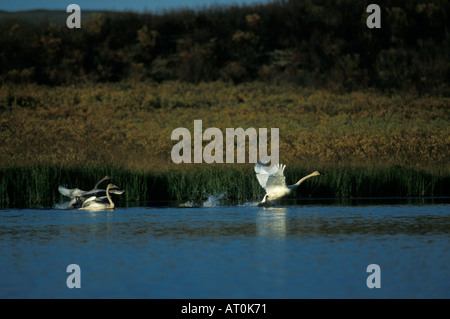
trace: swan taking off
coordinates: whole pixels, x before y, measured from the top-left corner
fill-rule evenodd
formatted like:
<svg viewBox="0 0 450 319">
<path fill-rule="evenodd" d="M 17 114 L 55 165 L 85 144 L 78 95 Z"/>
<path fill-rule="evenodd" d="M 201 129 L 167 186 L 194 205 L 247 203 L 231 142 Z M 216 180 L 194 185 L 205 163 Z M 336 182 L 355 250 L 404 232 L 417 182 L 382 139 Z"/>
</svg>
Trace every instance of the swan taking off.
<svg viewBox="0 0 450 319">
<path fill-rule="evenodd" d="M 104 177 L 99 181 L 98 181 L 94 188 L 89 191 L 85 191 L 77 188 L 70 189 L 64 186 L 59 186 L 58 191 L 64 196 L 70 198 L 70 201 L 65 203 L 61 205 L 59 204 L 55 206 L 60 207 L 65 209 L 72 208 L 77 208 L 81 206 L 83 202 L 84 202 L 89 198 L 95 195 L 98 195 L 98 193 L 105 192 L 105 189 L 98 189 L 99 186 L 103 181 L 114 178 L 108 175 Z M 112 189 L 110 193 L 121 195 L 125 190 L 120 190 Z"/>
<path fill-rule="evenodd" d="M 271 202 L 277 200 L 290 194 L 305 180 L 313 176 L 324 175 L 317 171 L 316 171 L 306 176 L 301 179 L 296 183 L 292 185 L 287 185 L 285 180 L 284 171 L 286 165 L 282 164 L 277 164 L 268 169 L 260 163 L 256 163 L 254 168 L 260 185 L 266 190 L 266 194 L 260 204 L 260 206 L 269 204 Z"/>
<path fill-rule="evenodd" d="M 99 211 L 102 210 L 114 210 L 115 206 L 112 200 L 111 199 L 109 192 L 111 188 L 115 189 L 119 188 L 117 186 L 113 184 L 109 184 L 106 189 L 106 196 L 99 197 L 93 196 L 87 199 L 83 202 L 82 206 L 79 210 Z"/>
</svg>

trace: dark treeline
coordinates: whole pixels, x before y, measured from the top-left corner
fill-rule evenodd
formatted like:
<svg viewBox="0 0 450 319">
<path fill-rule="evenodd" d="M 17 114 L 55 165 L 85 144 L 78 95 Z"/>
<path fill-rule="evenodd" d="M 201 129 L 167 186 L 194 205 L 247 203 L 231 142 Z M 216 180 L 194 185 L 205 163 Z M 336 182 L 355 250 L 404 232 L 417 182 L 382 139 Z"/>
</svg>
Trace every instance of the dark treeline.
<svg viewBox="0 0 450 319">
<path fill-rule="evenodd" d="M 247 6 L 213 7 L 200 10 L 178 10 L 160 14 L 123 12 L 96 14 L 87 19 L 82 18 L 82 29 L 70 29 L 64 25 L 7 20 L 0 23 L 0 82 L 34 82 L 53 85 L 78 83 L 84 81 L 118 81 L 126 79 L 139 80 L 149 79 L 157 81 L 174 80 L 193 82 L 222 80 L 236 83 L 253 80 L 282 82 L 286 81 L 309 87 L 345 90 L 365 89 L 371 87 L 387 91 L 396 90 L 445 94 L 450 94 L 449 48 L 450 33 L 448 21 L 450 17 L 450 3 L 445 0 L 388 1 L 378 2 L 381 8 L 381 29 L 369 29 L 366 25 L 368 1 L 342 0 L 330 0 L 306 1 L 277 1 L 267 4 Z"/>
</svg>

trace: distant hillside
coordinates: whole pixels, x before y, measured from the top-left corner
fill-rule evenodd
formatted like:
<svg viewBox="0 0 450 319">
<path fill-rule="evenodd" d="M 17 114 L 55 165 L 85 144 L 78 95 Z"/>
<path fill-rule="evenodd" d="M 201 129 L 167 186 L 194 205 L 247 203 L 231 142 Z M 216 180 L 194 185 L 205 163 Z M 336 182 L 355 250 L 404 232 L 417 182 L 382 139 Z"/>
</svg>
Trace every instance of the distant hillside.
<svg viewBox="0 0 450 319">
<path fill-rule="evenodd" d="M 381 7 L 381 28 L 370 29 L 366 25 L 368 0 L 318 1 L 284 0 L 259 5 L 215 7 L 199 10 L 188 9 L 169 11 L 160 14 L 111 11 L 81 11 L 81 30 L 69 30 L 65 24 L 69 13 L 62 11 L 46 11 L 0 12 L 0 82 L 33 82 L 57 85 L 89 81 L 100 82 L 114 82 L 126 79 L 163 81 L 174 80 L 197 83 L 221 80 L 236 83 L 258 80 L 277 83 L 288 82 L 307 87 L 350 91 L 371 88 L 389 91 L 407 91 L 450 96 L 450 34 L 447 27 L 450 14 L 450 2 L 443 0 L 414 0 L 403 2 L 386 0 Z"/>
</svg>

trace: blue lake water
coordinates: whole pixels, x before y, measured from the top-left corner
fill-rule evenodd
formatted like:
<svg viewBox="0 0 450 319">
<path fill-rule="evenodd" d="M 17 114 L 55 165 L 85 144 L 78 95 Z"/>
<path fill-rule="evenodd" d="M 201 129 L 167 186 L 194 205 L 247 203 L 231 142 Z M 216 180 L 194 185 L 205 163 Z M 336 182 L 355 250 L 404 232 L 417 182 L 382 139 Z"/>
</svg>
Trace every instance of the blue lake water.
<svg viewBox="0 0 450 319">
<path fill-rule="evenodd" d="M 144 207 L 116 208 L 115 212 L 97 212 L 65 211 L 50 209 L 0 209 L 0 298 L 450 298 L 450 204 L 422 205 L 326 205 L 310 204 L 267 208 L 248 206 L 222 206 L 206 208 Z M 69 264 L 77 264 L 80 268 L 80 288 L 67 288 L 66 280 L 71 274 L 66 271 Z M 379 279 L 382 288 L 368 288 L 366 281 L 372 273 L 366 271 L 369 264 L 377 264 L 380 268 Z"/>
</svg>

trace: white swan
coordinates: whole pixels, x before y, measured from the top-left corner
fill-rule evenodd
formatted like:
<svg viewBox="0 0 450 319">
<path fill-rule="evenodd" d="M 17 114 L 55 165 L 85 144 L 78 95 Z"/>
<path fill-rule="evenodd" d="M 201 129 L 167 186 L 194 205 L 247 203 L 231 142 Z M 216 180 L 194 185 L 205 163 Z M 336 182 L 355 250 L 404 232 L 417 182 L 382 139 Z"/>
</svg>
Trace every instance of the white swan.
<svg viewBox="0 0 450 319">
<path fill-rule="evenodd" d="M 285 180 L 284 171 L 286 165 L 281 164 L 277 164 L 268 169 L 260 163 L 257 163 L 254 168 L 258 180 L 260 185 L 266 190 L 266 194 L 260 204 L 260 206 L 269 204 L 271 202 L 277 200 L 290 194 L 305 180 L 313 176 L 324 175 L 317 171 L 316 171 L 306 176 L 301 179 L 296 183 L 292 185 L 287 185 Z"/>
<path fill-rule="evenodd" d="M 85 191 L 78 188 L 69 189 L 64 186 L 59 186 L 58 191 L 64 196 L 70 198 L 70 201 L 63 204 L 58 204 L 54 206 L 57 208 L 67 209 L 80 207 L 88 198 L 102 192 L 106 192 L 106 189 L 98 189 L 99 185 L 104 181 L 113 178 L 108 175 L 104 177 L 99 181 L 98 181 L 94 188 L 89 191 Z M 119 190 L 113 189 L 110 193 L 121 195 L 125 190 Z"/>
<path fill-rule="evenodd" d="M 108 184 L 107 188 L 106 189 L 106 196 L 100 197 L 93 196 L 87 199 L 83 202 L 82 207 L 78 209 L 81 210 L 98 211 L 103 210 L 114 210 L 115 206 L 115 205 L 111 199 L 110 195 L 109 193 L 111 188 L 118 188 L 116 185 L 112 184 Z M 107 199 L 107 202 L 105 202 L 105 199 Z"/>
</svg>

